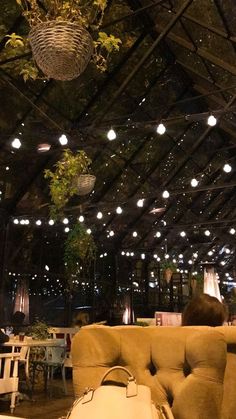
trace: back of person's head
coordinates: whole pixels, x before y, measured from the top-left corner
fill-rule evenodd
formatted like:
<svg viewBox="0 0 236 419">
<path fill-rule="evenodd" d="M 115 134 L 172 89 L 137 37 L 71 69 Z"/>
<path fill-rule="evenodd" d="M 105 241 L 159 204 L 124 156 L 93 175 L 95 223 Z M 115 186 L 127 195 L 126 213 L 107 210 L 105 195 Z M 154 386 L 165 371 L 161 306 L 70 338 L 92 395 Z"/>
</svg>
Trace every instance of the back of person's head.
<svg viewBox="0 0 236 419">
<path fill-rule="evenodd" d="M 17 311 L 13 314 L 12 319 L 12 324 L 15 325 L 22 325 L 24 321 L 25 317 L 25 314 L 24 313 L 20 311 Z"/>
<path fill-rule="evenodd" d="M 226 319 L 226 309 L 222 303 L 218 299 L 207 294 L 202 294 L 196 297 L 195 297 L 188 303 L 183 312 L 182 319 L 182 326 L 195 326 L 199 325 L 212 326 L 221 326 Z"/>
</svg>

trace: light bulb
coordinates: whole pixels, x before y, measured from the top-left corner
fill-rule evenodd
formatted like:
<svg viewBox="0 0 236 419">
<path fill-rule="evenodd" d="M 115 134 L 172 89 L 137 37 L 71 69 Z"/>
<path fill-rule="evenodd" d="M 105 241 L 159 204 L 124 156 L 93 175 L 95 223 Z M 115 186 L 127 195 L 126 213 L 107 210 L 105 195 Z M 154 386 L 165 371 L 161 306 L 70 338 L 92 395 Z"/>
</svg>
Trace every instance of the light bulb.
<svg viewBox="0 0 236 419">
<path fill-rule="evenodd" d="M 207 230 L 203 233 L 207 236 L 211 236 L 209 235 L 211 234 L 209 230 Z"/>
<path fill-rule="evenodd" d="M 186 235 L 185 231 L 181 231 L 183 232 L 180 232 L 180 236 L 183 237 L 187 236 Z"/>
<path fill-rule="evenodd" d="M 63 224 L 68 224 L 69 222 L 68 218 L 64 218 L 63 220 Z"/>
<path fill-rule="evenodd" d="M 183 258 L 183 254 L 179 254 L 179 258 L 182 259 Z"/>
<path fill-rule="evenodd" d="M 165 257 L 165 259 L 169 259 L 170 256 L 168 255 L 170 254 L 166 254 Z"/>
<path fill-rule="evenodd" d="M 198 257 L 198 253 L 194 253 L 193 256 L 195 259 Z"/>
<path fill-rule="evenodd" d="M 145 260 L 143 259 L 145 259 L 145 254 L 143 252 L 141 255 L 141 259 Z"/>
<path fill-rule="evenodd" d="M 215 126 L 217 123 L 217 119 L 212 115 L 210 115 L 207 120 L 207 124 L 210 126 Z"/>
<path fill-rule="evenodd" d="M 229 232 L 230 232 L 230 234 L 234 235 L 236 231 L 234 228 L 231 228 Z"/>
<path fill-rule="evenodd" d="M 21 141 L 17 138 L 15 138 L 12 142 L 11 144 L 13 148 L 18 149 L 21 147 Z"/>
<path fill-rule="evenodd" d="M 54 220 L 50 219 L 48 223 L 50 224 L 48 225 L 52 225 L 50 226 L 54 225 Z"/>
<path fill-rule="evenodd" d="M 169 198 L 170 195 L 168 191 L 166 190 L 165 190 L 162 195 L 162 197 L 166 199 Z"/>
<path fill-rule="evenodd" d="M 122 214 L 123 211 L 121 207 L 119 205 L 116 209 L 116 213 L 118 214 Z"/>
<path fill-rule="evenodd" d="M 166 131 L 166 128 L 163 123 L 160 123 L 157 127 L 156 131 L 159 135 L 163 135 Z"/>
<path fill-rule="evenodd" d="M 161 237 L 161 232 L 157 231 L 156 233 L 156 237 L 159 238 Z"/>
<path fill-rule="evenodd" d="M 132 234 L 133 237 L 137 237 L 137 232 L 135 230 Z"/>
<path fill-rule="evenodd" d="M 143 207 L 144 203 L 144 199 L 139 199 L 137 202 L 137 206 L 139 207 Z"/>
<path fill-rule="evenodd" d="M 81 223 L 84 222 L 84 216 L 82 215 L 80 215 L 78 219 L 80 223 L 81 221 Z"/>
<path fill-rule="evenodd" d="M 14 224 L 19 224 L 19 221 L 16 217 L 13 221 Z"/>
<path fill-rule="evenodd" d="M 62 134 L 59 138 L 58 140 L 61 145 L 63 145 L 63 146 L 68 144 L 68 140 L 65 134 Z"/>
<path fill-rule="evenodd" d="M 190 264 L 193 264 L 192 260 L 190 260 L 189 259 L 188 264 L 192 265 Z"/>
<path fill-rule="evenodd" d="M 117 136 L 116 137 L 116 132 L 112 129 L 110 129 L 107 134 L 107 136 L 108 140 L 113 141 L 111 140 L 115 140 Z"/>
<path fill-rule="evenodd" d="M 103 215 L 101 211 L 100 210 L 97 214 L 97 218 L 100 219 L 102 219 Z"/>
<path fill-rule="evenodd" d="M 199 182 L 198 181 L 197 179 L 193 178 L 191 181 L 191 186 L 193 187 L 197 187 Z"/>
<path fill-rule="evenodd" d="M 92 231 L 89 227 L 86 231 L 88 235 L 89 233 L 89 236 L 92 232 Z"/>
<path fill-rule="evenodd" d="M 69 227 L 65 227 L 64 231 L 67 233 L 70 231 Z"/>
<path fill-rule="evenodd" d="M 114 236 L 114 231 L 112 229 L 109 233 L 110 238 L 111 237 Z"/>
<path fill-rule="evenodd" d="M 231 172 L 232 168 L 232 166 L 230 164 L 226 163 L 223 167 L 224 172 L 229 173 Z"/>
<path fill-rule="evenodd" d="M 40 226 L 42 223 L 42 221 L 41 220 L 37 220 L 36 223 L 36 225 Z"/>
</svg>

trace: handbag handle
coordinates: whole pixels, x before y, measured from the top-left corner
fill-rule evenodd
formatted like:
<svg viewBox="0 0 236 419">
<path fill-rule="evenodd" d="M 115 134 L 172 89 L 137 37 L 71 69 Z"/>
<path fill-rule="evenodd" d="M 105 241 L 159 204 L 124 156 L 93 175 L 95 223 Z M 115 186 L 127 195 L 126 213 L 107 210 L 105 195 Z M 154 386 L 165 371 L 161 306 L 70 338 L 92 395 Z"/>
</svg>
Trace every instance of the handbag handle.
<svg viewBox="0 0 236 419">
<path fill-rule="evenodd" d="M 111 368 L 103 375 L 101 382 L 101 386 L 103 384 L 108 375 L 112 372 L 116 370 L 120 370 L 123 371 L 129 376 L 128 381 L 126 388 L 126 397 L 132 397 L 137 396 L 138 391 L 138 387 L 136 383 L 135 377 L 131 374 L 129 370 L 124 367 L 120 366 L 115 366 Z"/>
<path fill-rule="evenodd" d="M 125 372 L 126 372 L 129 377 L 128 381 L 135 381 L 135 379 L 133 375 L 131 374 L 129 370 L 124 367 L 120 366 L 115 366 L 113 367 L 112 367 L 107 371 L 106 372 L 103 376 L 101 380 L 101 385 L 103 384 L 108 375 L 112 372 L 116 370 L 121 370 Z"/>
</svg>

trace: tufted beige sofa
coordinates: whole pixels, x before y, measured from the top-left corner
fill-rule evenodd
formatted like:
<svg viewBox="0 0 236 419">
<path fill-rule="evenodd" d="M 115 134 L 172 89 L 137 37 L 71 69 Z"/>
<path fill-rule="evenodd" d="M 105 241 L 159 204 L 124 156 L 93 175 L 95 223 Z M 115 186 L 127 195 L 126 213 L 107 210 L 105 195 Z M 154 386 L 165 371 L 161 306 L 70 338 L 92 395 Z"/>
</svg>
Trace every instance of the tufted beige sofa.
<svg viewBox="0 0 236 419">
<path fill-rule="evenodd" d="M 136 377 L 138 383 L 147 385 L 151 388 L 153 401 L 159 403 L 170 401 L 175 419 L 220 419 L 223 391 L 223 382 L 226 359 L 226 346 L 223 334 L 215 329 L 197 330 L 189 328 L 175 327 L 150 327 L 124 326 L 110 327 L 106 326 L 94 327 L 83 327 L 74 337 L 72 345 L 73 379 L 74 388 L 76 396 L 80 395 L 86 387 L 97 387 L 100 383 L 101 377 L 107 369 L 115 365 L 123 365 L 130 369 Z M 120 374 L 110 378 L 120 381 L 124 380 Z M 236 415 L 230 419 L 236 419 Z"/>
<path fill-rule="evenodd" d="M 236 326 L 222 326 L 214 328 L 214 329 L 219 332 L 223 335 L 227 345 L 227 360 L 224 379 L 224 390 L 222 412 L 222 419 L 236 419 Z M 209 328 L 200 326 L 193 329 L 197 330 L 209 330 Z"/>
</svg>

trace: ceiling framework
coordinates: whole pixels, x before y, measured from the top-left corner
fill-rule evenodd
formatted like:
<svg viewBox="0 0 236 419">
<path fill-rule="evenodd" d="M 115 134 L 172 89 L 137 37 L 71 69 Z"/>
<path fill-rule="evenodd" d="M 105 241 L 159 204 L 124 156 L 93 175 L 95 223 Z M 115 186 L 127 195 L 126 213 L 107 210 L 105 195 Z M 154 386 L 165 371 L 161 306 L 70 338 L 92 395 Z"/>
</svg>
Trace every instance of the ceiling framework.
<svg viewBox="0 0 236 419">
<path fill-rule="evenodd" d="M 118 5 L 123 12 L 115 19 L 111 16 L 103 26 L 112 31 L 121 30 L 126 34 L 121 50 L 104 74 L 99 74 L 91 64 L 77 80 L 66 82 L 40 80 L 24 83 L 17 72 L 17 63 L 28 58 L 24 54 L 8 57 L 5 48 L 6 35 L 12 32 L 25 33 L 25 25 L 13 0 L 4 0 L 0 6 L 0 88 L 1 101 L 0 124 L 0 188 L 2 192 L 1 209 L 6 211 L 12 223 L 13 217 L 48 218 L 49 193 L 43 174 L 44 169 L 52 166 L 60 156 L 61 148 L 57 139 L 63 132 L 67 135 L 71 149 L 85 149 L 93 161 L 93 171 L 97 178 L 94 193 L 85 198 L 74 197 L 64 212 L 74 220 L 82 211 L 88 226 L 92 226 L 96 240 L 106 249 L 133 251 L 138 255 L 142 252 L 150 254 L 156 253 L 163 259 L 167 251 L 172 259 L 183 253 L 185 261 L 194 260 L 193 253 L 197 252 L 199 261 L 209 259 L 208 252 L 213 249 L 215 261 L 222 262 L 224 255 L 221 248 L 230 248 L 230 252 L 221 268 L 232 271 L 235 266 L 235 236 L 229 233 L 230 228 L 236 228 L 236 117 L 235 113 L 236 85 L 236 33 L 235 26 L 236 14 L 233 0 L 207 2 L 203 0 L 149 1 L 132 0 L 111 2 L 111 9 Z M 37 145 L 44 142 L 51 144 L 50 152 L 42 154 L 37 152 Z M 206 117 L 215 112 L 218 122 L 214 128 L 206 125 Z M 107 141 L 106 134 L 110 127 L 116 128 L 117 138 L 114 142 Z M 14 137 L 21 137 L 22 149 L 13 150 L 10 143 Z M 163 136 L 158 136 L 155 126 L 164 121 L 167 129 Z M 233 170 L 226 174 L 222 169 L 225 163 L 231 164 Z M 195 190 L 189 183 L 195 177 L 199 182 Z M 163 190 L 168 190 L 171 195 L 167 200 L 162 197 Z M 97 220 L 97 210 L 103 211 L 103 220 Z M 138 199 L 144 199 L 144 207 L 137 207 Z M 165 209 L 155 214 L 149 212 L 155 208 Z M 118 206 L 122 207 L 123 213 L 119 215 L 115 211 Z M 207 228 L 211 233 L 209 237 L 204 236 Z M 186 231 L 186 236 L 180 237 L 180 231 Z M 157 230 L 162 234 L 156 238 Z M 29 227 L 19 226 L 23 230 Z M 133 237 L 134 230 L 138 236 Z"/>
</svg>

